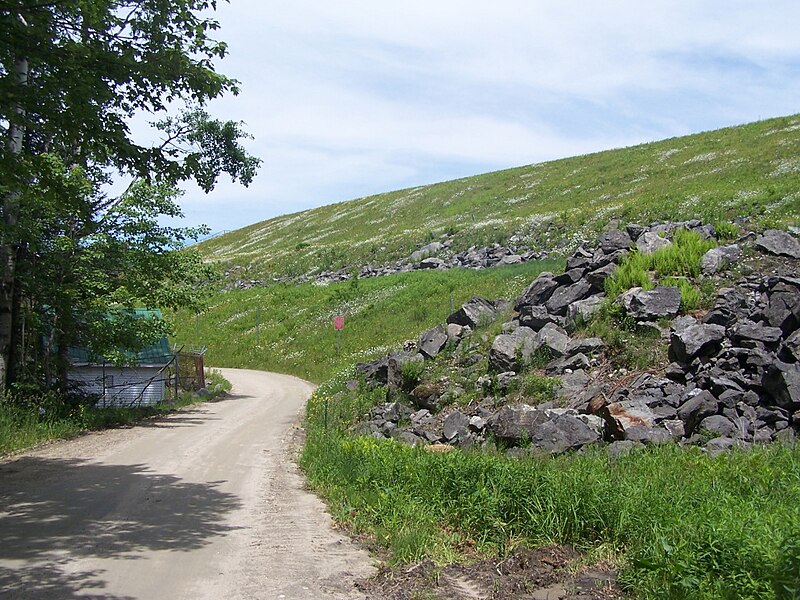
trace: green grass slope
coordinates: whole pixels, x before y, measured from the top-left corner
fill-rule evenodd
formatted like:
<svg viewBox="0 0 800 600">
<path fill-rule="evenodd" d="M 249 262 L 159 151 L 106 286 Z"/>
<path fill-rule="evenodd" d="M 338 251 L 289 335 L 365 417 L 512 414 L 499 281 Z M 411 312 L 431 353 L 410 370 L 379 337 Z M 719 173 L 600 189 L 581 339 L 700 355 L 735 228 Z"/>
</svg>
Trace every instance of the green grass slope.
<svg viewBox="0 0 800 600">
<path fill-rule="evenodd" d="M 234 290 L 217 295 L 206 310 L 196 316 L 185 312 L 174 315 L 178 342 L 208 346 L 206 363 L 218 367 L 258 368 L 292 374 L 320 383 L 340 369 L 386 354 L 423 330 L 445 321 L 451 310 L 451 297 L 455 309 L 475 294 L 490 298 L 513 298 L 543 270 L 562 270 L 564 262 L 548 260 L 478 271 L 462 270 L 413 272 L 321 286 L 308 283 L 299 285 L 284 283 L 248 290 Z M 337 336 L 331 321 L 337 315 L 343 315 L 346 320 L 337 351 Z"/>
<path fill-rule="evenodd" d="M 800 114 L 615 150 L 537 164 L 344 202 L 268 220 L 206 241 L 198 246 L 208 259 L 240 270 L 240 277 L 265 279 L 274 276 L 295 276 L 365 264 L 385 264 L 406 258 L 420 246 L 444 234 L 453 238 L 453 251 L 514 239 L 538 249 L 568 248 L 584 237 L 589 239 L 612 218 L 633 222 L 698 217 L 710 222 L 726 222 L 747 214 L 755 225 L 797 225 L 800 218 Z"/>
</svg>

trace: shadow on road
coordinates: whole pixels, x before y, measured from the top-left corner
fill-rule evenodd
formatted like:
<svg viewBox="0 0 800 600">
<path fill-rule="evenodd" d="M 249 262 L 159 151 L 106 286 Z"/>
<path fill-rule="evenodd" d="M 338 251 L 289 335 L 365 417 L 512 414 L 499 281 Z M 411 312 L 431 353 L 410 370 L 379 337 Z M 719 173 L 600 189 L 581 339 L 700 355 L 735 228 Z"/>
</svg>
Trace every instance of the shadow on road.
<svg viewBox="0 0 800 600">
<path fill-rule="evenodd" d="M 190 483 L 173 476 L 150 472 L 145 465 L 98 465 L 87 461 L 25 457 L 0 466 L 0 597 L 73 598 L 76 591 L 103 588 L 97 572 L 81 573 L 61 570 L 69 557 L 94 557 L 136 559 L 140 553 L 151 550 L 189 551 L 203 546 L 234 528 L 224 524 L 226 514 L 241 506 L 235 495 L 217 489 L 222 482 Z M 89 597 L 106 598 L 101 594 Z"/>
</svg>

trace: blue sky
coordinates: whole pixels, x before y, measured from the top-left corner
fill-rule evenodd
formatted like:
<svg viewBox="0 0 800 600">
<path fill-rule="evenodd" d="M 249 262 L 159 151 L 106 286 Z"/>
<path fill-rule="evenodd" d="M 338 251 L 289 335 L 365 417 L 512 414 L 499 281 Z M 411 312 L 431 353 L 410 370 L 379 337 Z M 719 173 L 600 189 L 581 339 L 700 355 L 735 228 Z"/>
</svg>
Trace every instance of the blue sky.
<svg viewBox="0 0 800 600">
<path fill-rule="evenodd" d="M 292 0 L 235 0 L 220 5 L 216 16 L 222 26 L 217 36 L 228 43 L 230 53 L 219 69 L 241 81 L 241 94 L 213 102 L 209 111 L 219 118 L 242 120 L 254 137 L 247 148 L 264 161 L 258 177 L 249 188 L 224 183 L 208 196 L 190 187 L 182 201 L 187 225 L 205 223 L 215 231 L 234 229 L 268 218 L 357 197 L 506 168 L 800 112 L 800 1 L 681 1 L 473 0 L 409 0 L 387 3 L 370 0 Z"/>
</svg>

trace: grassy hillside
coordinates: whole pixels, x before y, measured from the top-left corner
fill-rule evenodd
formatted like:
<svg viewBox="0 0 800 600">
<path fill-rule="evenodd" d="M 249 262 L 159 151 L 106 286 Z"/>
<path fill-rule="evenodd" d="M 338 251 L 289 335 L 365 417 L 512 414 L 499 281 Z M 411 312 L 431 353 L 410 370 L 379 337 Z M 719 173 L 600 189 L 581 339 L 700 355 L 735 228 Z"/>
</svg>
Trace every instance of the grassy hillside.
<svg viewBox="0 0 800 600">
<path fill-rule="evenodd" d="M 456 309 L 474 294 L 490 298 L 514 298 L 541 271 L 563 269 L 561 261 L 540 261 L 480 271 L 464 270 L 415 272 L 320 286 L 312 284 L 277 284 L 249 290 L 237 290 L 218 294 L 206 311 L 196 316 L 185 313 L 175 315 L 179 343 L 208 345 L 207 364 L 219 367 L 259 368 L 293 374 L 317 382 L 323 381 L 339 369 L 386 354 L 423 330 L 444 321 L 451 311 L 451 298 Z M 338 313 L 346 317 L 345 329 L 341 336 L 339 354 L 332 320 Z"/>
<path fill-rule="evenodd" d="M 696 217 L 712 222 L 728 222 L 744 214 L 761 225 L 797 225 L 800 218 L 800 114 L 621 149 L 527 166 L 345 202 L 265 221 L 204 242 L 199 246 L 208 259 L 241 268 L 243 278 L 297 275 L 369 263 L 384 264 L 406 258 L 421 245 L 446 234 L 453 239 L 454 253 L 472 246 L 516 240 L 541 250 L 570 245 L 583 238 L 590 238 L 612 218 L 633 222 Z"/>
</svg>

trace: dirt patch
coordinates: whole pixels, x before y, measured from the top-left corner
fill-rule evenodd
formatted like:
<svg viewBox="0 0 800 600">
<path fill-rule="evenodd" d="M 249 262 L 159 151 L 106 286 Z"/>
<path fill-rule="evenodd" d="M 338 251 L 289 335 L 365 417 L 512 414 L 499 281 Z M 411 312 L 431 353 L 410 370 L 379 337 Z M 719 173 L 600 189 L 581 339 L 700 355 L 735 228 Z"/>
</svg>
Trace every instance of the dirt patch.
<svg viewBox="0 0 800 600">
<path fill-rule="evenodd" d="M 521 599 L 542 600 L 616 600 L 624 597 L 616 582 L 615 572 L 608 565 L 598 564 L 578 569 L 571 568 L 581 556 L 569 546 L 551 546 L 535 550 L 519 549 L 501 561 L 488 559 L 469 565 L 450 565 L 438 567 L 429 559 L 411 566 L 390 568 L 383 566 L 375 577 L 357 582 L 356 586 L 370 598 L 388 600 L 513 600 Z"/>
</svg>

